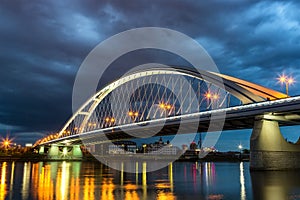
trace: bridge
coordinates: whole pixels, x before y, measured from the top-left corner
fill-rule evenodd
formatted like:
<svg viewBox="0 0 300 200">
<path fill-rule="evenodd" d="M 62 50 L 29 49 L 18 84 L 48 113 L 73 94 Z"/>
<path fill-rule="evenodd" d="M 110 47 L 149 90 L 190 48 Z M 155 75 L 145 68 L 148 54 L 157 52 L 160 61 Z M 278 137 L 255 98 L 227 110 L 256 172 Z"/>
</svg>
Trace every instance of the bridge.
<svg viewBox="0 0 300 200">
<path fill-rule="evenodd" d="M 154 68 L 137 71 L 127 74 L 104 87 L 86 101 L 68 121 L 58 133 L 47 136 L 36 142 L 35 147 L 40 148 L 40 153 L 44 153 L 45 146 L 51 146 L 47 156 L 57 158 L 69 154 L 74 158 L 82 156 L 80 145 L 103 144 L 107 142 L 113 142 L 140 138 L 202 132 L 213 132 L 225 130 L 231 130 L 253 128 L 250 144 L 251 156 L 251 169 L 273 170 L 278 169 L 300 168 L 300 146 L 286 142 L 282 136 L 279 127 L 296 125 L 300 125 L 300 97 L 291 97 L 277 91 L 243 80 L 233 77 L 213 72 L 203 71 L 175 67 L 173 68 Z"/>
</svg>

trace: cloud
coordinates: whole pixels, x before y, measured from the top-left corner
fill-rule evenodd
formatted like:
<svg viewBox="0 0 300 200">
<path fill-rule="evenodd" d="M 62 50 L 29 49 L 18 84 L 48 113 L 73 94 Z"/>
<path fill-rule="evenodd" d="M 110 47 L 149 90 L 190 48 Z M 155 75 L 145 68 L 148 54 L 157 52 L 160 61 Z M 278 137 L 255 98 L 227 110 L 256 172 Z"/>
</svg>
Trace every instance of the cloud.
<svg viewBox="0 0 300 200">
<path fill-rule="evenodd" d="M 1 17 L 0 22 L 0 81 L 0 123 L 7 125 L 0 127 L 0 132 L 9 129 L 24 132 L 38 132 L 57 131 L 71 115 L 71 98 L 73 84 L 77 70 L 87 54 L 100 42 L 109 37 L 122 31 L 138 27 L 151 26 L 165 27 L 180 31 L 197 40 L 205 48 L 215 61 L 221 72 L 233 76 L 255 82 L 274 89 L 279 88 L 276 84 L 276 76 L 283 71 L 292 75 L 300 81 L 300 32 L 299 27 L 300 17 L 298 13 L 300 6 L 298 1 L 181 1 L 177 0 L 167 1 L 148 1 L 144 0 L 123 2 L 123 0 L 107 1 L 72 1 L 32 1 L 28 2 L 20 1 L 3 1 L 0 6 Z M 100 83 L 100 87 L 116 78 L 135 65 L 150 61 L 160 61 L 167 64 L 185 63 L 177 58 L 162 52 L 146 52 L 136 52 L 131 55 L 125 55 L 113 64 L 104 79 Z M 300 94 L 300 89 L 295 85 L 290 89 L 291 94 Z M 32 135 L 33 141 L 38 135 Z"/>
</svg>

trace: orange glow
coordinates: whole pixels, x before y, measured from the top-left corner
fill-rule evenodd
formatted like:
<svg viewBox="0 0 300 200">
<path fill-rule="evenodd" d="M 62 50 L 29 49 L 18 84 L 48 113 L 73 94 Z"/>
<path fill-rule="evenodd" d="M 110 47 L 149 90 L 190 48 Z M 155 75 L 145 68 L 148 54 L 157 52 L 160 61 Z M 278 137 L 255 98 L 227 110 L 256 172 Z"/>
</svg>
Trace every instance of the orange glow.
<svg viewBox="0 0 300 200">
<path fill-rule="evenodd" d="M 102 200 L 106 200 L 108 199 L 112 200 L 116 199 L 114 197 L 114 192 L 113 194 L 115 187 L 115 186 L 113 182 L 113 178 L 107 178 L 103 177 L 101 188 L 101 198 Z"/>
<path fill-rule="evenodd" d="M 128 113 L 129 116 L 133 116 L 133 112 L 131 111 L 129 112 Z"/>
<path fill-rule="evenodd" d="M 9 138 L 7 135 L 6 138 L 2 138 L 1 146 L 2 148 L 6 148 L 10 147 L 10 146 L 12 143 L 13 139 L 9 139 Z"/>
<path fill-rule="evenodd" d="M 110 118 L 108 117 L 104 120 L 107 122 L 111 121 L 110 120 Z"/>
<path fill-rule="evenodd" d="M 293 77 L 289 77 L 283 74 L 284 75 L 281 75 L 277 78 L 280 83 L 282 84 L 286 83 L 284 84 L 289 84 L 289 85 L 294 83 L 294 81 Z"/>
<path fill-rule="evenodd" d="M 205 95 L 206 98 L 209 99 L 212 97 L 211 93 L 209 92 L 208 91 Z"/>
<path fill-rule="evenodd" d="M 294 79 L 291 77 L 287 80 L 288 84 L 293 84 L 294 83 Z"/>
<path fill-rule="evenodd" d="M 137 116 L 138 116 L 138 112 L 135 112 L 134 115 Z"/>
<path fill-rule="evenodd" d="M 115 122 L 115 118 L 111 118 L 110 122 L 111 120 L 111 122 Z"/>
<path fill-rule="evenodd" d="M 173 107 L 169 104 L 160 103 L 159 106 L 160 108 L 169 110 Z"/>
<path fill-rule="evenodd" d="M 288 78 L 284 75 L 281 75 L 278 79 L 281 83 L 285 83 L 287 79 Z"/>
<path fill-rule="evenodd" d="M 1 167 L 1 172 L 0 176 L 1 174 L 0 178 L 1 176 L 0 183 L 0 200 L 4 200 L 6 197 L 7 192 L 6 187 L 6 173 L 7 163 L 5 162 L 4 161 Z"/>
<path fill-rule="evenodd" d="M 214 100 L 219 99 L 219 95 L 218 94 L 214 94 L 213 97 L 213 99 L 216 99 Z"/>
</svg>

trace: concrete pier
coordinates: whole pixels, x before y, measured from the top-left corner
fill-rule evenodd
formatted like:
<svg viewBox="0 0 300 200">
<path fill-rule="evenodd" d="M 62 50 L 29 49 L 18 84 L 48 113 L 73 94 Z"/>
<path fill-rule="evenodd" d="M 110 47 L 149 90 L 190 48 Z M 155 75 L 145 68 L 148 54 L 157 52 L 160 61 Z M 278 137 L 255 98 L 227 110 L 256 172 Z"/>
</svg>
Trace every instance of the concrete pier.
<svg viewBox="0 0 300 200">
<path fill-rule="evenodd" d="M 49 160 L 78 160 L 82 159 L 83 155 L 81 150 L 80 145 L 66 146 L 52 144 L 50 148 L 49 149 L 47 156 Z"/>
<path fill-rule="evenodd" d="M 267 114 L 256 119 L 251 137 L 250 144 L 250 170 L 277 170 L 300 169 L 300 145 L 288 143 L 281 134 L 278 122 L 275 116 L 268 117 Z"/>
</svg>

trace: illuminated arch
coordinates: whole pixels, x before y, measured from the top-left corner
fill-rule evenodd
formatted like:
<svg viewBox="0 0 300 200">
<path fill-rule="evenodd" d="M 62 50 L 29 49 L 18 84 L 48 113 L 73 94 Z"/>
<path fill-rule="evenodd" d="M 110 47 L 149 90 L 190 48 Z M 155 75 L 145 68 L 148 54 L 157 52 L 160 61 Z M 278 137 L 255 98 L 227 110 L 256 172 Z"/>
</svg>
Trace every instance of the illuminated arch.
<svg viewBox="0 0 300 200">
<path fill-rule="evenodd" d="M 83 120 L 77 132 L 79 134 L 83 132 L 92 114 L 101 101 L 109 94 L 118 87 L 132 80 L 137 79 L 143 77 L 155 75 L 165 75 L 163 74 L 171 75 L 175 74 L 178 75 L 182 75 L 206 81 L 224 89 L 231 94 L 236 97 L 244 104 L 254 103 L 269 100 L 274 100 L 287 97 L 287 95 L 281 93 L 250 82 L 229 76 L 213 72 L 203 71 L 194 71 L 187 69 L 179 68 L 153 68 L 134 72 L 130 74 L 126 75 L 104 87 L 84 103 L 72 117 L 68 121 L 61 130 L 58 135 L 58 137 L 62 137 L 64 132 L 77 116 L 84 115 Z"/>
</svg>

